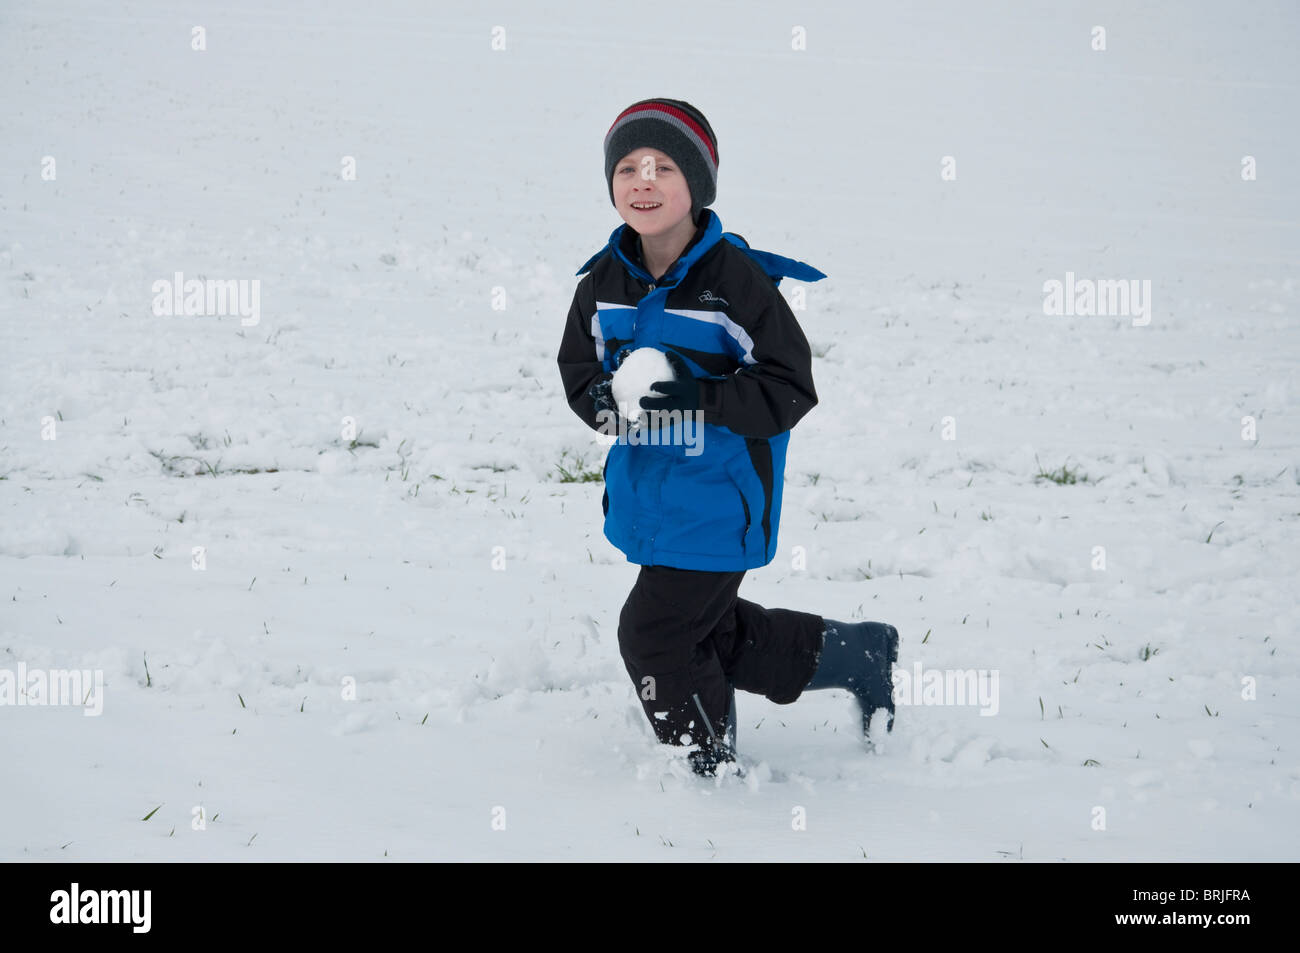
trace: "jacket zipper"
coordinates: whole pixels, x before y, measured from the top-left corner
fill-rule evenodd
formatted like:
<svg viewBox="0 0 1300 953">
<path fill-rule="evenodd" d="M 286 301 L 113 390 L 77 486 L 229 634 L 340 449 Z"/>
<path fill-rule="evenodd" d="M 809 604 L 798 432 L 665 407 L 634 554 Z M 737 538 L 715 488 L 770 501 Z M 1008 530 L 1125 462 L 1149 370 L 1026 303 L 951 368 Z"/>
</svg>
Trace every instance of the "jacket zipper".
<svg viewBox="0 0 1300 953">
<path fill-rule="evenodd" d="M 638 321 L 639 311 L 639 307 L 633 317 L 633 332 L 635 336 Z M 648 293 L 654 291 L 656 286 L 653 282 L 648 285 Z"/>
</svg>

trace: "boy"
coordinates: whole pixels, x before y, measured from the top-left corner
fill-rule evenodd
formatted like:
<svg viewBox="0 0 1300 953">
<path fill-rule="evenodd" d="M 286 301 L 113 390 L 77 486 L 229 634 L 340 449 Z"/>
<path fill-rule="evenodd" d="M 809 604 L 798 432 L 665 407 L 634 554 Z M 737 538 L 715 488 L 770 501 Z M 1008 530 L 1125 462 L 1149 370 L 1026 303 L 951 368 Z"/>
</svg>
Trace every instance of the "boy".
<svg viewBox="0 0 1300 953">
<path fill-rule="evenodd" d="M 826 276 L 805 264 L 749 248 L 741 237 L 725 234 L 713 210 L 718 162 L 717 140 L 706 118 L 689 103 L 649 98 L 620 113 L 605 137 L 605 180 L 612 202 L 625 223 L 582 269 L 557 358 L 568 404 L 589 427 L 608 434 L 614 412 L 611 378 L 628 352 L 649 347 L 665 352 L 675 379 L 658 382 L 639 407 L 673 419 L 668 440 L 617 440 L 605 458 L 604 533 L 641 571 L 619 617 L 620 654 L 659 742 L 696 746 L 689 756 L 695 773 L 708 776 L 735 760 L 735 688 L 760 694 L 779 704 L 793 703 L 805 689 L 848 688 L 860 704 L 864 734 L 876 709 L 885 707 L 893 724 L 891 668 L 897 657 L 897 631 L 883 623 L 841 623 L 809 613 L 761 607 L 736 596 L 745 571 L 766 565 L 775 557 L 788 432 L 816 403 L 809 344 L 777 286 L 781 276 L 813 280 Z M 688 418 L 703 424 L 695 447 L 670 438 Z"/>
</svg>

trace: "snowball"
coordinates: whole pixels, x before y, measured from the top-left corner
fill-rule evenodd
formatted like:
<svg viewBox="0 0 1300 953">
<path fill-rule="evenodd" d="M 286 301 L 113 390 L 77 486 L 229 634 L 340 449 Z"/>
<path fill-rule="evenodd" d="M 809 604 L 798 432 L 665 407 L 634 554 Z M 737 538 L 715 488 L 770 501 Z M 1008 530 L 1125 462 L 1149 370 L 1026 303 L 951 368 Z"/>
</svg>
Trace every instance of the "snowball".
<svg viewBox="0 0 1300 953">
<path fill-rule="evenodd" d="M 647 347 L 634 350 L 623 360 L 612 379 L 612 392 L 620 413 L 631 420 L 642 418 L 645 413 L 640 407 L 640 399 L 645 396 L 662 396 L 650 386 L 656 382 L 674 380 L 675 376 L 664 352 L 654 348 Z"/>
</svg>

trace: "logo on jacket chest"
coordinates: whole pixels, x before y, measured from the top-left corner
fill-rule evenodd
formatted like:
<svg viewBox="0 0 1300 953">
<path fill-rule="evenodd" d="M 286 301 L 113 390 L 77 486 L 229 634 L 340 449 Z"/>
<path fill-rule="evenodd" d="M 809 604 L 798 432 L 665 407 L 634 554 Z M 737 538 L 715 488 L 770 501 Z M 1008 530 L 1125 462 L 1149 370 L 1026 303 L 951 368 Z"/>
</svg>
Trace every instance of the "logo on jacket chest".
<svg viewBox="0 0 1300 953">
<path fill-rule="evenodd" d="M 729 307 L 729 303 L 723 298 L 715 295 L 709 290 L 704 290 L 698 297 L 699 302 L 720 302 L 725 306 Z"/>
</svg>

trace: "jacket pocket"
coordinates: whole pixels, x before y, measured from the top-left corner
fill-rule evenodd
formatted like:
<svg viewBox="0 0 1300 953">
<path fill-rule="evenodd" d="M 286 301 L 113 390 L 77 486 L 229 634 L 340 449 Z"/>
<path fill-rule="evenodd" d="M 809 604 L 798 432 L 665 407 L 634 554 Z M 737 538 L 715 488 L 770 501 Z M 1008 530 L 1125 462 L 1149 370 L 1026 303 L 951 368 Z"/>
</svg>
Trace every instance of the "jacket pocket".
<svg viewBox="0 0 1300 953">
<path fill-rule="evenodd" d="M 742 453 L 730 459 L 726 467 L 728 475 L 740 500 L 744 516 L 744 526 L 741 533 L 740 543 L 743 551 L 748 554 L 762 550 L 763 544 L 761 527 L 756 524 L 755 520 L 763 511 L 764 502 L 762 486 L 747 454 Z"/>
<path fill-rule="evenodd" d="M 739 497 L 743 508 L 745 520 L 740 539 L 742 548 L 743 548 L 752 522 L 750 508 L 742 490 L 733 479 L 732 484 L 736 492 Z"/>
</svg>

